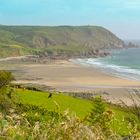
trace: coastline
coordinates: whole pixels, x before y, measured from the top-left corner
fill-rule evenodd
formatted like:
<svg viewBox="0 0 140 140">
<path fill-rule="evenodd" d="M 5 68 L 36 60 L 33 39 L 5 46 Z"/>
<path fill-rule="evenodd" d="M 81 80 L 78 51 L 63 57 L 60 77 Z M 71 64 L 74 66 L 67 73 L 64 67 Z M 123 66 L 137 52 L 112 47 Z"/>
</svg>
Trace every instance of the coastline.
<svg viewBox="0 0 140 140">
<path fill-rule="evenodd" d="M 130 92 L 134 89 L 140 89 L 140 82 L 135 81 L 131 80 L 128 80 L 120 78 L 104 73 L 99 69 L 91 67 L 87 67 L 79 64 L 75 64 L 69 61 L 61 60 L 58 61 L 55 61 L 55 63 L 45 64 L 35 64 L 25 65 L 21 67 L 20 67 L 19 71 L 20 73 L 20 68 L 22 73 L 17 74 L 17 76 L 15 72 L 15 76 L 17 80 L 13 83 L 20 84 L 28 84 L 26 83 L 35 84 L 49 86 L 54 87 L 56 91 L 63 92 L 73 92 L 78 94 L 83 93 L 88 93 L 99 94 L 109 102 L 116 103 L 120 103 L 120 100 L 122 100 L 129 105 L 131 105 L 131 102 L 128 91 Z M 105 92 L 109 94 L 104 94 Z"/>
<path fill-rule="evenodd" d="M 13 63 L 13 59 L 16 60 L 20 60 L 21 58 L 21 62 L 23 58 L 28 58 L 28 56 L 24 56 L 20 57 L 8 58 L 8 60 L 11 60 L 10 65 L 8 64 L 6 69 L 6 62 L 4 62 L 5 64 L 3 68 L 1 66 L 1 69 L 5 69 L 10 70 L 13 72 L 16 79 L 17 80 L 12 83 L 19 84 L 26 84 L 41 85 L 51 87 L 56 91 L 61 92 L 81 94 L 79 93 L 84 93 L 86 94 L 91 93 L 95 95 L 99 94 L 100 95 L 109 102 L 117 104 L 120 104 L 122 99 L 127 105 L 132 105 L 132 99 L 131 101 L 129 92 L 133 92 L 133 89 L 140 89 L 140 82 L 135 80 L 127 79 L 110 74 L 103 71 L 100 68 L 96 67 L 92 67 L 80 64 L 81 63 L 75 63 L 70 60 L 57 60 L 51 61 L 47 63 L 37 63 L 39 62 L 33 63 L 31 62 L 27 63 L 19 63 L 20 61 L 17 61 L 17 63 Z M 17 65 L 11 65 L 13 64 L 11 63 L 15 64 Z M 106 93 L 108 94 L 103 94 Z"/>
<path fill-rule="evenodd" d="M 115 50 L 110 53 L 110 55 L 108 55 L 105 57 L 92 58 L 88 58 L 80 59 L 82 58 L 76 59 L 72 59 L 71 61 L 77 64 L 81 64 L 87 66 L 99 69 L 104 73 L 120 78 L 122 78 L 128 80 L 139 81 L 140 83 L 140 73 L 139 60 L 138 62 L 139 58 L 140 57 L 136 57 L 139 56 L 140 49 L 138 48 L 125 48 L 118 51 Z M 130 54 L 131 52 L 131 56 Z"/>
</svg>

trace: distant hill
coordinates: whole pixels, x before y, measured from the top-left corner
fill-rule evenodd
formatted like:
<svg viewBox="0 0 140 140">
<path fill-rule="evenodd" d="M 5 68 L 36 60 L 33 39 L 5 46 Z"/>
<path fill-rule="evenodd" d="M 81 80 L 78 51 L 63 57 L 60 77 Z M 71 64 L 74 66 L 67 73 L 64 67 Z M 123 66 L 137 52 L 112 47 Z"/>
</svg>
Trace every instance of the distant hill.
<svg viewBox="0 0 140 140">
<path fill-rule="evenodd" d="M 98 49 L 117 48 L 122 47 L 124 46 L 124 42 L 112 33 L 106 29 L 102 27 L 94 26 L 59 26 L 55 27 L 35 26 L 1 26 L 0 24 L 0 57 L 15 56 L 29 54 L 42 54 L 40 53 L 47 55 L 76 55 L 83 54 L 92 50 Z"/>
</svg>

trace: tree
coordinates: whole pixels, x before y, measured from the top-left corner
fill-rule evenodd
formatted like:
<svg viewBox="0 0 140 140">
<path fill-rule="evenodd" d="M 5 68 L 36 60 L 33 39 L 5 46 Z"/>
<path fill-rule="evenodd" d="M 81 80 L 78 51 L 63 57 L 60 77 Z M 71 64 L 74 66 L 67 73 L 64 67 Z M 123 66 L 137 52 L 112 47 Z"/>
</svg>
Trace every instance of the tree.
<svg viewBox="0 0 140 140">
<path fill-rule="evenodd" d="M 94 100 L 93 98 L 93 107 L 87 119 L 90 124 L 92 124 L 94 126 L 100 126 L 102 130 L 106 136 L 109 136 L 111 133 L 110 125 L 113 119 L 113 113 L 112 111 L 107 109 L 106 107 L 106 103 L 104 102 L 100 96 L 98 98 L 97 96 Z"/>
<path fill-rule="evenodd" d="M 90 121 L 88 122 L 94 123 L 99 122 L 97 123 L 102 123 L 104 115 L 103 115 L 106 110 L 105 104 L 101 98 L 102 97 L 95 97 L 97 98 L 93 99 L 93 109 L 92 107 L 88 120 Z"/>
</svg>

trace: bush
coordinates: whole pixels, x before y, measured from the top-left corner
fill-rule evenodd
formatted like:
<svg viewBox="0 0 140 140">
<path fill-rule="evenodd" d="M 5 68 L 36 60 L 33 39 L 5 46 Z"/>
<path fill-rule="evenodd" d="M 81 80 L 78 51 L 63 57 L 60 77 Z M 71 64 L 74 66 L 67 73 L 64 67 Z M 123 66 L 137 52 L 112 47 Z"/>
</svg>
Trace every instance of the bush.
<svg viewBox="0 0 140 140">
<path fill-rule="evenodd" d="M 14 78 L 11 72 L 2 70 L 1 72 L 0 70 L 0 89 L 4 87 L 10 83 L 8 82 L 12 82 L 10 81 L 14 80 Z"/>
<path fill-rule="evenodd" d="M 13 79 L 14 81 L 14 78 L 12 74 L 10 73 L 12 72 L 2 70 L 1 72 L 0 70 L 0 110 L 3 111 L 1 110 L 5 111 L 9 111 L 7 110 L 12 107 L 13 106 L 14 106 L 12 102 L 8 97 L 8 94 L 10 98 L 11 94 L 10 96 L 11 92 L 11 90 L 7 92 L 8 89 L 7 86 Z"/>
</svg>

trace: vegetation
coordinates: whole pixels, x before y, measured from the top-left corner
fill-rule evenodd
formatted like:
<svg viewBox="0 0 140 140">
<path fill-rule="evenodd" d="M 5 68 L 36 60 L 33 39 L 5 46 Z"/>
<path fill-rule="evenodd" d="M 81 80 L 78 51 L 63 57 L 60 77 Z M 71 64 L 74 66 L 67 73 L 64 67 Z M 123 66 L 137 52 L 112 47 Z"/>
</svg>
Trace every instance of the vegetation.
<svg viewBox="0 0 140 140">
<path fill-rule="evenodd" d="M 132 113 L 128 114 L 127 110 L 124 108 L 120 108 L 116 106 L 110 105 L 105 102 L 99 97 L 91 100 L 87 100 L 76 98 L 61 94 L 53 93 L 52 97 L 48 99 L 49 92 L 43 92 L 28 90 L 22 88 L 18 89 L 16 86 L 15 88 L 8 86 L 9 82 L 14 78 L 9 72 L 5 71 L 0 71 L 1 78 L 0 83 L 5 83 L 0 89 L 0 139 L 5 140 L 5 139 L 12 140 L 14 139 L 19 140 L 25 139 L 30 140 L 41 140 L 39 139 L 48 140 L 59 139 L 66 140 L 64 139 L 77 140 L 85 139 L 106 140 L 110 139 L 115 140 L 122 139 L 139 140 L 140 138 L 139 124 L 138 119 L 136 114 Z M 134 116 L 133 124 L 128 118 L 129 115 Z M 124 128 L 120 131 L 115 131 L 120 129 L 120 127 Z M 2 82 L 6 80 L 8 82 Z M 118 124 L 121 123 L 121 125 Z"/>
<path fill-rule="evenodd" d="M 0 57 L 14 56 L 28 54 L 41 54 L 39 53 L 46 55 L 76 55 L 85 53 L 91 50 L 103 48 L 114 48 L 121 47 L 124 45 L 123 41 L 118 38 L 113 34 L 109 31 L 101 27 L 93 26 L 62 26 L 54 27 L 24 26 L 0 26 Z"/>
<path fill-rule="evenodd" d="M 13 79 L 14 81 L 14 78 L 11 73 L 12 72 L 6 71 L 0 71 L 0 89 L 4 88 L 5 86 L 9 84 L 9 81 L 10 83 Z"/>
</svg>

